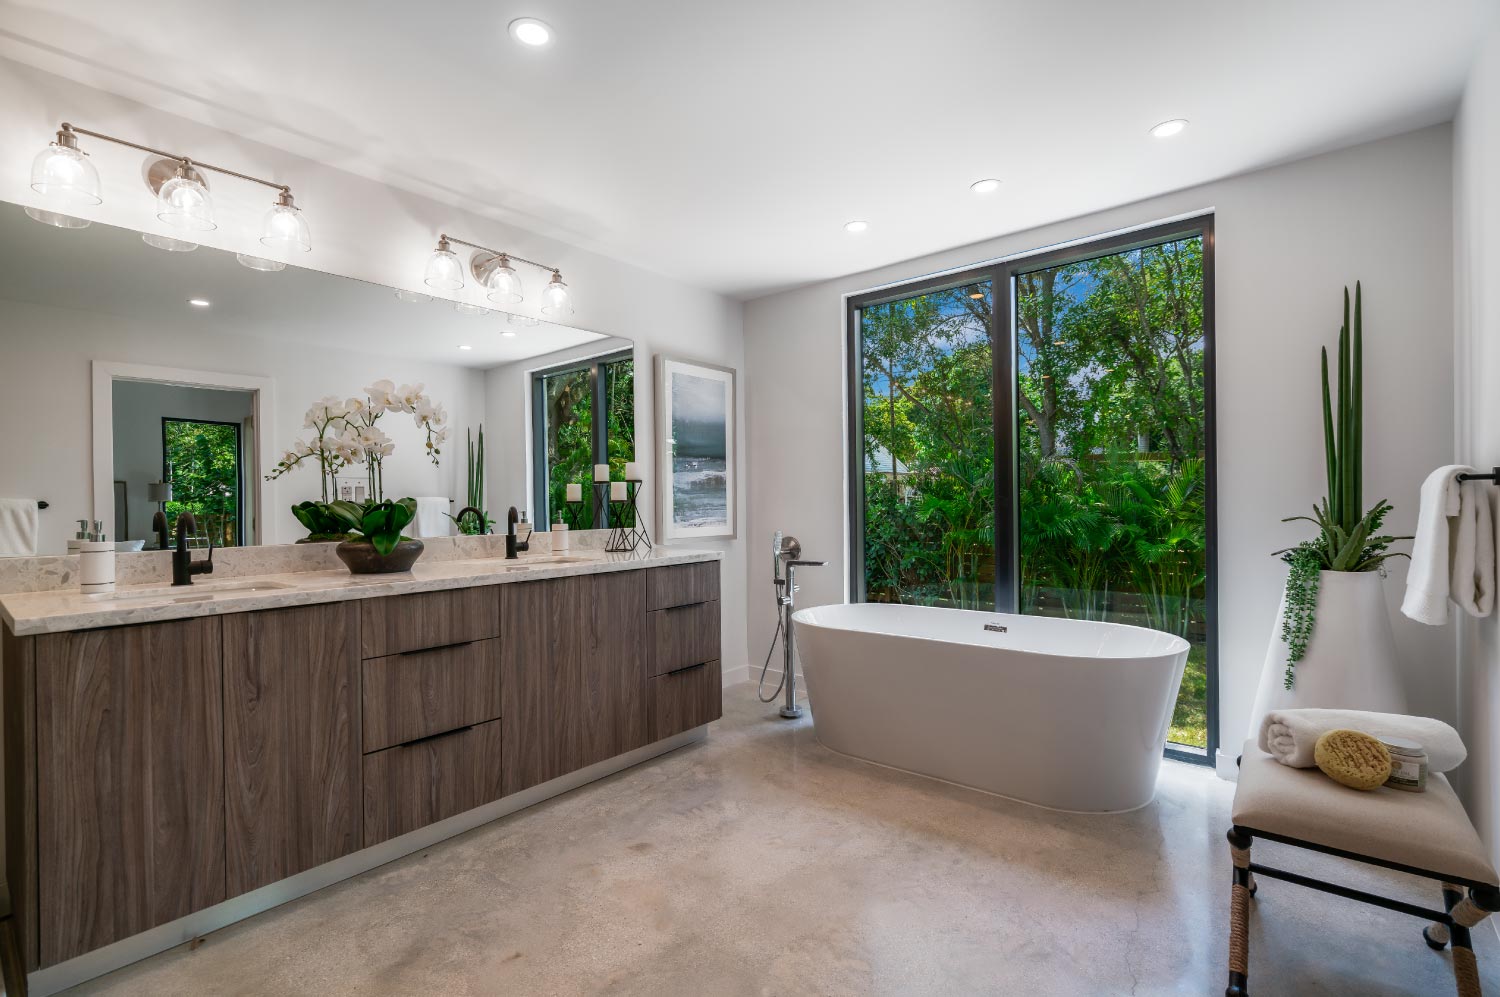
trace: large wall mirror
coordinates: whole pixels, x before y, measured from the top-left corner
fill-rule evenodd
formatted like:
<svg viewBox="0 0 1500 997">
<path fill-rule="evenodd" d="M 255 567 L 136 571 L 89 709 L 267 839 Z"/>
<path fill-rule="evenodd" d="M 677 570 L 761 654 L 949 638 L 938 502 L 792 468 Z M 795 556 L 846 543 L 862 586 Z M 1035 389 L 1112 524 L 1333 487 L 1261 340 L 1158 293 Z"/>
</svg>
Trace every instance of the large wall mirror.
<svg viewBox="0 0 1500 997">
<path fill-rule="evenodd" d="M 554 510 L 533 508 L 560 480 L 537 489 L 534 475 L 559 468 L 558 428 L 586 402 L 566 394 L 550 412 L 534 409 L 535 383 L 546 371 L 586 369 L 598 358 L 632 361 L 634 345 L 627 340 L 483 307 L 480 289 L 470 287 L 467 308 L 361 281 L 290 266 L 274 271 L 254 269 L 230 253 L 206 247 L 163 249 L 137 232 L 96 223 L 70 231 L 36 223 L 16 205 L 0 204 L 0 370 L 0 556 L 65 553 L 81 519 L 100 530 L 122 550 L 157 550 L 182 512 L 192 512 L 198 541 L 223 546 L 292 543 L 308 534 L 290 508 L 331 488 L 341 498 L 414 497 L 444 514 L 438 532 L 451 527 L 447 517 L 471 504 L 470 486 L 479 481 L 487 513 L 501 522 L 512 504 L 544 522 Z M 390 412 L 376 424 L 390 450 L 377 481 L 364 463 L 349 464 L 328 483 L 311 459 L 272 479 L 288 451 L 315 438 L 306 416 L 320 400 L 367 402 L 380 383 L 413 388 L 443 413 L 446 436 L 430 454 L 431 435 L 414 412 Z M 608 409 L 616 427 L 610 458 L 633 459 L 634 433 L 617 428 L 637 411 L 633 401 Z M 471 474 L 470 445 L 484 426 L 483 476 Z M 555 452 L 534 460 L 533 442 L 550 440 Z M 533 416 L 539 414 L 545 431 L 534 433 Z"/>
</svg>

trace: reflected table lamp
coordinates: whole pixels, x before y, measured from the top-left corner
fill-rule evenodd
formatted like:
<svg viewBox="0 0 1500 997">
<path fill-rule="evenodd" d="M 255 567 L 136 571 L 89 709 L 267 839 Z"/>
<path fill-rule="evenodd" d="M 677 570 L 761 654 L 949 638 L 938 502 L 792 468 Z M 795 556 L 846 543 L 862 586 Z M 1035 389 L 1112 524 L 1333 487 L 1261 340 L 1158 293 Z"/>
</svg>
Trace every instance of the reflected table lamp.
<svg viewBox="0 0 1500 997">
<path fill-rule="evenodd" d="M 173 499 L 172 482 L 153 482 L 148 485 L 148 500 L 159 505 L 158 511 L 154 514 L 152 528 L 158 539 L 159 549 L 166 550 L 170 547 L 169 529 L 165 509 L 165 503 Z"/>
</svg>

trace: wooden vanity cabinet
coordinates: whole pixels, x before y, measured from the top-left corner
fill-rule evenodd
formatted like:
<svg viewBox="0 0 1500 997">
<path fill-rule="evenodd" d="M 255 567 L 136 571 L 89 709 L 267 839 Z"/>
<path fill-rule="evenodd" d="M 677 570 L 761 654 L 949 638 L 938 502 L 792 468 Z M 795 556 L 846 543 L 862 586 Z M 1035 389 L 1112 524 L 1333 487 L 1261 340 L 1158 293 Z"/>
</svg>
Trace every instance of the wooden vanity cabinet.
<svg viewBox="0 0 1500 997">
<path fill-rule="evenodd" d="M 374 845 L 707 723 L 720 716 L 719 564 L 707 563 L 628 570 L 19 638 L 3 628 L 6 873 L 28 969 L 50 966 Z"/>
<path fill-rule="evenodd" d="M 333 603 L 224 616 L 223 649 L 226 799 L 224 814 L 228 894 L 236 896 L 363 848 L 360 734 L 360 671 L 359 606 L 354 603 Z"/>
<path fill-rule="evenodd" d="M 646 570 L 634 570 L 501 586 L 503 761 L 505 794 L 514 793 L 647 744 L 645 624 Z"/>
<path fill-rule="evenodd" d="M 221 620 L 206 618 L 38 636 L 35 640 L 36 780 L 45 789 L 36 800 L 39 964 L 56 963 L 218 903 L 226 898 L 224 835 L 224 723 L 220 663 Z"/>
</svg>

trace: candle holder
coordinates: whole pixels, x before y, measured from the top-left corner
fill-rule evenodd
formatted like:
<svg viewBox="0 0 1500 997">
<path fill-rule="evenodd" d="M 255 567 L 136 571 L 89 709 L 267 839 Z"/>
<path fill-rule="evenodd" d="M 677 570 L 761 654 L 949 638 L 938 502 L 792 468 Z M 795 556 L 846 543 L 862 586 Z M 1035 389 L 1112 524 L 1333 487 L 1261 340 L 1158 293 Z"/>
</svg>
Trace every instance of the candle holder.
<svg viewBox="0 0 1500 997">
<path fill-rule="evenodd" d="M 637 499 L 644 485 L 642 480 L 626 480 L 627 499 L 620 501 L 610 501 L 615 525 L 610 534 L 605 548 L 607 552 L 633 552 L 643 544 L 647 550 L 652 549 L 652 544 L 637 505 Z"/>
<path fill-rule="evenodd" d="M 602 482 L 597 481 L 593 483 L 593 500 L 592 519 L 590 529 L 608 529 L 610 525 L 610 505 L 609 492 L 610 482 L 606 481 Z"/>
<path fill-rule="evenodd" d="M 584 510 L 583 501 L 579 500 L 565 502 L 562 509 L 562 521 L 572 530 L 583 530 L 591 527 L 584 525 L 582 518 Z"/>
</svg>

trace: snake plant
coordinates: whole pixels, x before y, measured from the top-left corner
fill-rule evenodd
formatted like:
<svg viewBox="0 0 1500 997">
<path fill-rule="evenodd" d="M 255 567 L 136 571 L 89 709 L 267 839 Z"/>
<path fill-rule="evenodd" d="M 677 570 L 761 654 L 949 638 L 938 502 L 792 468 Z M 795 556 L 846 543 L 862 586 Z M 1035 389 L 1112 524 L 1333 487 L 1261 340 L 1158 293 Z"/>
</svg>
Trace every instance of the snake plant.
<svg viewBox="0 0 1500 997">
<path fill-rule="evenodd" d="M 1392 506 L 1383 498 L 1366 511 L 1363 507 L 1362 483 L 1363 393 L 1362 288 L 1357 281 L 1351 314 L 1349 291 L 1345 287 L 1343 323 L 1339 333 L 1336 380 L 1330 376 L 1328 349 L 1321 349 L 1322 397 L 1327 493 L 1311 516 L 1289 517 L 1282 522 L 1305 521 L 1317 526 L 1317 537 L 1277 553 L 1289 566 L 1282 636 L 1289 649 L 1284 687 L 1293 688 L 1295 664 L 1302 659 L 1314 628 L 1320 570 L 1356 572 L 1382 570 L 1387 558 L 1409 555 L 1389 550 L 1391 543 L 1411 538 L 1380 534 L 1381 527 Z"/>
</svg>

